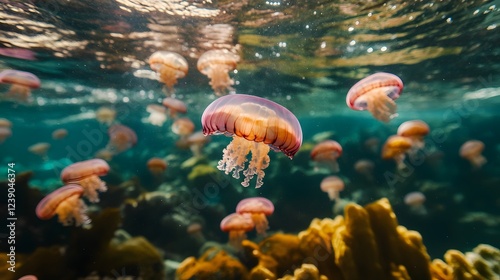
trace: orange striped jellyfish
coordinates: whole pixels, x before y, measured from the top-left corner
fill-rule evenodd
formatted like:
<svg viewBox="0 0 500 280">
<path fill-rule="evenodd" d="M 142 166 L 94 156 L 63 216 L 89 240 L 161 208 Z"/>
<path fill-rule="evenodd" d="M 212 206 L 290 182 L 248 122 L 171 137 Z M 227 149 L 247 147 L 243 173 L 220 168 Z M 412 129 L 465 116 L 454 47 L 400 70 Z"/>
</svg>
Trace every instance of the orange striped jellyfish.
<svg viewBox="0 0 500 280">
<path fill-rule="evenodd" d="M 398 169 L 402 170 L 406 168 L 406 164 L 403 162 L 406 157 L 405 153 L 409 151 L 412 146 L 412 142 L 410 138 L 405 137 L 396 135 L 391 135 L 386 141 L 382 149 L 382 155 L 381 155 L 384 160 L 393 159 L 396 163 Z"/>
<path fill-rule="evenodd" d="M 250 231 L 254 229 L 255 225 L 250 215 L 243 215 L 236 213 L 232 213 L 224 218 L 221 222 L 220 225 L 221 230 L 225 232 L 229 232 L 229 243 L 233 248 L 238 249 L 242 249 L 241 242 L 246 239 L 246 232 Z"/>
<path fill-rule="evenodd" d="M 133 130 L 126 126 L 120 124 L 116 124 L 111 126 L 108 130 L 108 134 L 110 138 L 109 142 L 105 148 L 115 154 L 120 153 L 127 150 L 133 146 L 137 143 L 137 135 Z"/>
<path fill-rule="evenodd" d="M 268 223 L 266 216 L 273 214 L 274 210 L 274 204 L 269 200 L 263 197 L 254 197 L 241 200 L 237 205 L 236 210 L 237 213 L 243 215 L 248 214 L 251 218 L 255 225 L 256 230 L 258 234 L 265 235 L 267 229 L 269 228 Z"/>
<path fill-rule="evenodd" d="M 312 150 L 310 156 L 312 160 L 316 163 L 315 169 L 318 169 L 322 165 L 328 166 L 331 171 L 336 173 L 339 172 L 339 166 L 337 160 L 342 154 L 342 148 L 340 144 L 336 141 L 332 140 L 326 140 L 317 144 Z"/>
<path fill-rule="evenodd" d="M 149 60 L 149 64 L 152 70 L 159 74 L 159 79 L 166 87 L 166 91 L 165 93 L 169 96 L 175 92 L 174 87 L 178 79 L 185 77 L 188 71 L 188 64 L 185 58 L 179 54 L 174 52 L 166 51 L 157 51 L 150 56 Z"/>
<path fill-rule="evenodd" d="M 461 157 L 468 160 L 475 169 L 478 169 L 488 161 L 486 159 L 482 154 L 485 146 L 483 142 L 478 140 L 469 140 L 464 143 L 460 148 L 459 153 Z"/>
<path fill-rule="evenodd" d="M 412 121 L 407 121 L 403 123 L 399 126 L 397 131 L 397 135 L 410 138 L 412 140 L 414 149 L 421 149 L 425 147 L 424 137 L 429 134 L 430 130 L 428 124 L 420 120 L 410 120 Z"/>
<path fill-rule="evenodd" d="M 228 72 L 235 69 L 240 58 L 239 56 L 225 49 L 223 50 L 210 50 L 202 54 L 199 58 L 197 63 L 197 67 L 199 71 L 210 79 L 210 84 L 216 95 L 221 96 L 234 92 L 234 90 L 231 86 L 235 83 L 229 76 Z"/>
<path fill-rule="evenodd" d="M 102 159 L 91 159 L 72 164 L 63 169 L 61 173 L 61 180 L 67 184 L 78 184 L 84 189 L 84 196 L 88 198 L 92 202 L 98 202 L 99 199 L 97 191 L 103 192 L 107 190 L 105 182 L 100 179 L 99 176 L 103 176 L 107 174 L 110 168 L 107 162 Z"/>
<path fill-rule="evenodd" d="M 47 220 L 58 214 L 58 221 L 65 226 L 75 224 L 75 226 L 86 225 L 90 223 L 90 220 L 86 214 L 87 210 L 87 207 L 81 198 L 82 194 L 84 193 L 84 189 L 80 186 L 75 184 L 69 184 L 58 189 L 49 194 L 39 202 L 36 208 L 36 213 L 37 217 L 43 220 Z"/>
<path fill-rule="evenodd" d="M 175 118 L 176 118 L 178 113 L 185 113 L 187 112 L 187 108 L 184 102 L 174 98 L 168 97 L 164 99 L 163 98 L 162 104 L 168 109 L 170 117 Z"/>
<path fill-rule="evenodd" d="M 38 77 L 31 73 L 17 70 L 13 70 L 7 69 L 0 72 L 0 83 L 12 84 L 9 90 L 7 93 L 7 97 L 16 100 L 22 101 L 26 101 L 31 95 L 31 90 L 36 89 L 40 87 L 41 83 Z"/>
<path fill-rule="evenodd" d="M 154 175 L 159 175 L 163 173 L 167 169 L 168 165 L 166 161 L 161 158 L 155 157 L 152 158 L 147 161 L 147 166 L 150 172 Z"/>
<path fill-rule="evenodd" d="M 276 103 L 266 99 L 250 95 L 238 94 L 224 96 L 217 99 L 208 106 L 203 113 L 201 121 L 204 135 L 221 134 L 232 137 L 232 142 L 223 150 L 223 158 L 219 162 L 217 168 L 227 174 L 232 171 L 233 178 L 239 179 L 241 170 L 245 178 L 241 184 L 247 188 L 249 181 L 257 174 L 256 188 L 262 187 L 263 179 L 265 174 L 263 170 L 268 167 L 270 160 L 268 153 L 270 149 L 282 152 L 291 159 L 298 151 L 302 143 L 302 132 L 300 124 L 295 116 L 286 108 Z M 252 157 L 246 169 L 245 168 L 246 157 L 251 151 Z"/>
<path fill-rule="evenodd" d="M 403 88 L 403 82 L 397 75 L 381 72 L 369 76 L 356 83 L 348 92 L 346 98 L 346 102 L 349 107 L 354 110 L 369 110 L 373 116 L 380 121 L 387 122 L 391 119 L 397 116 L 396 111 L 397 106 L 394 100 L 396 100 L 401 95 Z"/>
<path fill-rule="evenodd" d="M 320 184 L 320 187 L 322 191 L 328 194 L 329 198 L 332 202 L 334 199 L 337 203 L 339 200 L 339 192 L 343 191 L 345 186 L 344 182 L 340 177 L 336 176 L 329 176 L 325 178 L 324 178 Z"/>
</svg>

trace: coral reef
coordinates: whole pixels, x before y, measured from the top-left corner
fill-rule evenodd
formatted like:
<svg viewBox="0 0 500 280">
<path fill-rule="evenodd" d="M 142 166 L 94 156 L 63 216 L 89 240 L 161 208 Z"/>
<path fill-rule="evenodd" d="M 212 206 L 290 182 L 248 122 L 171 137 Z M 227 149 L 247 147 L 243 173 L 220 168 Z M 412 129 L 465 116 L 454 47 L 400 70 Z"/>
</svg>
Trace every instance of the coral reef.
<svg viewBox="0 0 500 280">
<path fill-rule="evenodd" d="M 345 208 L 343 217 L 338 215 L 335 219 L 314 219 L 306 230 L 296 235 L 278 233 L 270 236 L 257 244 L 247 240 L 242 241 L 243 250 L 238 260 L 222 250 L 214 248 L 205 252 L 198 260 L 193 257 L 186 259 L 177 269 L 177 279 L 242 279 L 260 280 L 267 279 L 333 279 L 337 280 L 376 279 L 407 280 L 411 279 L 434 280 L 471 279 L 483 280 L 500 279 L 500 250 L 488 245 L 480 245 L 465 255 L 456 250 L 448 250 L 444 257 L 446 262 L 438 259 L 431 261 L 419 233 L 399 225 L 388 199 L 381 199 L 364 207 L 350 202 Z M 223 276 L 220 271 L 229 271 Z"/>
</svg>

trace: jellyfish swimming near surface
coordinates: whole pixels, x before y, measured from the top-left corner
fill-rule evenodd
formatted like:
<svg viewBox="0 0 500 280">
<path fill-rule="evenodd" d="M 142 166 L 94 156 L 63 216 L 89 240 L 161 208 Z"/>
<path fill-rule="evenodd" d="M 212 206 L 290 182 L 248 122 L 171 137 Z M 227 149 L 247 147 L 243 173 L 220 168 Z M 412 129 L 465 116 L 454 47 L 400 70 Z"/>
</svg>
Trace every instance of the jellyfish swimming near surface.
<svg viewBox="0 0 500 280">
<path fill-rule="evenodd" d="M 354 110 L 369 110 L 373 116 L 380 121 L 387 122 L 391 119 L 397 116 L 396 112 L 397 106 L 394 100 L 396 100 L 401 95 L 403 88 L 403 82 L 398 76 L 389 73 L 380 72 L 371 75 L 357 82 L 348 92 L 346 98 L 346 102 L 349 107 Z"/>
<path fill-rule="evenodd" d="M 137 136 L 135 132 L 130 128 L 124 125 L 116 124 L 111 126 L 108 130 L 108 132 L 110 139 L 106 147 L 106 149 L 110 151 L 115 154 L 120 153 L 127 150 L 132 147 L 137 143 Z"/>
<path fill-rule="evenodd" d="M 466 159 L 470 162 L 474 169 L 478 169 L 482 166 L 488 161 L 486 159 L 482 154 L 485 146 L 483 142 L 478 140 L 469 140 L 464 143 L 460 148 L 459 153 L 462 158 Z"/>
<path fill-rule="evenodd" d="M 157 51 L 150 56 L 149 60 L 149 64 L 152 70 L 158 73 L 160 82 L 165 83 L 166 95 L 169 96 L 175 92 L 174 87 L 178 79 L 185 77 L 188 71 L 188 64 L 185 58 L 179 54 L 174 52 L 166 51 Z"/>
<path fill-rule="evenodd" d="M 103 107 L 98 108 L 96 112 L 95 111 L 96 118 L 99 122 L 103 124 L 110 125 L 115 121 L 116 113 L 115 109 L 103 106 Z"/>
<path fill-rule="evenodd" d="M 82 194 L 84 193 L 84 189 L 80 186 L 75 184 L 68 184 L 50 193 L 39 202 L 35 210 L 37 217 L 43 220 L 47 220 L 58 214 L 58 221 L 66 226 L 74 224 L 77 226 L 89 224 L 90 220 L 86 214 L 87 210 L 87 207 L 81 198 Z"/>
<path fill-rule="evenodd" d="M 324 140 L 316 145 L 312 150 L 310 156 L 312 160 L 316 163 L 315 169 L 318 170 L 321 165 L 327 166 L 331 171 L 335 173 L 339 172 L 339 166 L 337 160 L 342 154 L 343 151 L 341 145 L 337 141 L 331 140 Z"/>
<path fill-rule="evenodd" d="M 106 161 L 102 159 L 91 159 L 71 164 L 61 171 L 61 180 L 67 184 L 78 184 L 84 189 L 84 196 L 88 198 L 92 202 L 98 202 L 99 199 L 97 191 L 102 192 L 106 191 L 107 187 L 104 181 L 103 181 L 98 177 L 106 175 L 109 172 L 110 168 Z"/>
<path fill-rule="evenodd" d="M 420 120 L 411 120 L 403 123 L 399 126 L 397 131 L 397 135 L 410 138 L 413 142 L 412 149 L 416 149 L 416 150 L 424 148 L 425 144 L 424 137 L 429 134 L 430 130 L 428 124 Z"/>
<path fill-rule="evenodd" d="M 406 157 L 406 153 L 411 149 L 413 143 L 410 138 L 405 137 L 396 135 L 391 135 L 386 141 L 382 149 L 382 158 L 386 160 L 390 159 L 394 159 L 396 163 L 399 170 L 403 170 L 407 167 L 404 161 Z"/>
<path fill-rule="evenodd" d="M 263 170 L 268 167 L 270 160 L 268 153 L 270 149 L 282 152 L 291 159 L 298 151 L 302 143 L 302 131 L 299 121 L 288 109 L 276 103 L 266 99 L 250 95 L 238 94 L 224 96 L 217 99 L 208 106 L 203 113 L 201 120 L 204 135 L 223 134 L 233 138 L 229 145 L 223 150 L 223 158 L 219 162 L 217 168 L 227 174 L 232 171 L 233 178 L 239 179 L 241 170 L 245 178 L 241 184 L 247 188 L 249 181 L 257 174 L 256 188 L 262 187 L 263 179 L 265 174 Z M 251 151 L 252 157 L 246 169 L 245 168 L 246 157 Z"/>
<path fill-rule="evenodd" d="M 0 72 L 0 83 L 12 84 L 10 88 L 6 95 L 7 98 L 20 101 L 27 101 L 31 94 L 31 90 L 39 88 L 41 84 L 41 82 L 37 76 L 29 72 L 7 69 Z"/>
<path fill-rule="evenodd" d="M 235 83 L 229 76 L 228 72 L 235 69 L 240 58 L 238 55 L 224 49 L 218 50 L 210 50 L 202 54 L 199 58 L 197 63 L 197 67 L 199 71 L 210 79 L 210 84 L 216 95 L 221 96 L 234 92 L 234 90 L 231 86 Z"/>
<path fill-rule="evenodd" d="M 257 233 L 264 236 L 268 228 L 269 223 L 266 217 L 274 213 L 274 204 L 269 200 L 263 197 L 253 197 L 241 200 L 237 205 L 236 210 L 237 213 L 243 215 L 248 214 L 251 218 L 255 225 Z"/>
</svg>

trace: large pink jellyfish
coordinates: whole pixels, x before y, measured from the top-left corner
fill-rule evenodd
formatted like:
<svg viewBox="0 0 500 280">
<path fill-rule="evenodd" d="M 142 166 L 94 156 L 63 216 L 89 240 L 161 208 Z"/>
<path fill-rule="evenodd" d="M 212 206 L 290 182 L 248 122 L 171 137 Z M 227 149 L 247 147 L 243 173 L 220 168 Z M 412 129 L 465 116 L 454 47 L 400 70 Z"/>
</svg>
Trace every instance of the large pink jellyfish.
<svg viewBox="0 0 500 280">
<path fill-rule="evenodd" d="M 124 151 L 134 146 L 137 142 L 137 135 L 133 130 L 126 126 L 119 124 L 114 124 L 108 129 L 108 133 L 110 138 L 109 142 L 107 145 L 106 149 L 116 154 Z"/>
<path fill-rule="evenodd" d="M 256 230 L 258 234 L 265 235 L 266 231 L 268 228 L 268 221 L 266 217 L 270 215 L 274 212 L 274 204 L 269 200 L 265 198 L 261 197 L 251 197 L 253 198 L 242 199 L 238 204 L 236 208 L 236 212 L 243 215 L 248 214 L 250 215 L 255 225 Z"/>
<path fill-rule="evenodd" d="M 486 158 L 482 155 L 485 146 L 483 142 L 478 140 L 469 140 L 464 143 L 460 148 L 459 153 L 461 157 L 468 160 L 475 169 L 479 168 L 487 162 Z"/>
<path fill-rule="evenodd" d="M 77 226 L 89 224 L 90 220 L 86 214 L 87 208 L 85 204 L 80 198 L 84 191 L 81 186 L 74 184 L 69 184 L 54 191 L 41 200 L 36 207 L 36 214 L 41 220 L 46 220 L 51 218 L 57 214 L 58 216 L 59 222 L 66 226 L 74 224 Z"/>
<path fill-rule="evenodd" d="M 179 54 L 174 52 L 166 51 L 158 51 L 153 53 L 149 59 L 149 63 L 152 70 L 156 71 L 159 75 L 160 82 L 164 83 L 166 87 L 166 94 L 170 95 L 174 93 L 174 86 L 179 78 L 183 78 L 187 74 L 188 70 L 188 64 L 185 58 Z"/>
<path fill-rule="evenodd" d="M 12 85 L 7 93 L 7 97 L 13 99 L 22 101 L 26 101 L 31 95 L 31 89 L 36 89 L 40 87 L 41 83 L 38 77 L 31 73 L 17 70 L 12 70 L 3 70 L 0 74 L 0 83 L 6 83 Z"/>
<path fill-rule="evenodd" d="M 75 163 L 68 166 L 62 170 L 61 175 L 61 179 L 64 183 L 69 184 L 77 184 L 81 186 L 84 190 L 84 195 L 92 202 L 98 202 L 99 199 L 97 191 L 103 192 L 107 190 L 106 184 L 99 177 L 107 174 L 110 168 L 106 161 L 99 159 L 92 159 Z"/>
<path fill-rule="evenodd" d="M 242 249 L 241 243 L 246 237 L 246 232 L 250 231 L 254 229 L 255 225 L 250 216 L 251 215 L 243 215 L 236 213 L 232 213 L 224 218 L 221 222 L 220 225 L 221 230 L 225 232 L 229 232 L 229 243 L 233 248 L 238 249 Z"/>
<path fill-rule="evenodd" d="M 326 140 L 317 144 L 312 150 L 310 155 L 311 159 L 319 165 L 326 165 L 331 171 L 336 173 L 339 172 L 339 166 L 337 160 L 342 154 L 342 148 L 340 144 L 336 141 L 332 140 Z M 315 167 L 318 169 L 318 166 Z"/>
<path fill-rule="evenodd" d="M 202 54 L 199 58 L 197 63 L 197 67 L 200 72 L 209 77 L 211 86 L 217 96 L 222 96 L 233 92 L 234 90 L 231 86 L 235 83 L 229 76 L 228 72 L 235 69 L 239 60 L 239 56 L 227 50 L 211 50 Z"/>
<path fill-rule="evenodd" d="M 346 97 L 346 102 L 349 107 L 354 110 L 369 110 L 375 118 L 384 122 L 387 122 L 391 119 L 397 116 L 396 111 L 397 106 L 394 101 L 400 96 L 403 89 L 403 83 L 400 78 L 393 74 L 381 72 L 369 76 L 356 83 L 349 91 Z"/>
<path fill-rule="evenodd" d="M 289 110 L 278 104 L 266 99 L 249 95 L 238 94 L 224 96 L 217 99 L 206 108 L 201 118 L 204 135 L 223 134 L 234 137 L 232 141 L 223 151 L 223 158 L 218 164 L 218 169 L 228 174 L 232 171 L 234 178 L 238 179 L 242 170 L 245 178 L 241 185 L 247 187 L 252 178 L 257 175 L 256 189 L 263 185 L 264 169 L 269 165 L 270 159 L 268 155 L 270 148 L 276 151 L 281 151 L 291 159 L 299 149 L 302 143 L 302 132 L 300 124 L 297 119 Z M 251 152 L 252 157 L 245 171 L 246 155 Z"/>
</svg>

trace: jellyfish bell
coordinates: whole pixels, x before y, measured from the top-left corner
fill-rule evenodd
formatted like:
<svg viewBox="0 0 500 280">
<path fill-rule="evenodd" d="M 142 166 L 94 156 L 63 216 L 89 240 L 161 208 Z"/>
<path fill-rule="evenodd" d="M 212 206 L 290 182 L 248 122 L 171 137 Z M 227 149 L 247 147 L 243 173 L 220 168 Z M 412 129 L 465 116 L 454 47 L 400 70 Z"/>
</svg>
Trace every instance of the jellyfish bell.
<svg viewBox="0 0 500 280">
<path fill-rule="evenodd" d="M 229 232 L 229 243 L 233 248 L 238 249 L 242 249 L 241 243 L 246 237 L 246 232 L 250 231 L 254 229 L 255 225 L 250 215 L 243 215 L 236 213 L 232 213 L 224 218 L 221 222 L 220 225 L 221 230 L 225 232 Z"/>
<path fill-rule="evenodd" d="M 386 141 L 382 149 L 382 159 L 387 160 L 392 159 L 396 162 L 398 170 L 402 170 L 407 167 L 404 161 L 406 157 L 406 153 L 411 149 L 413 143 L 409 138 L 397 135 L 391 135 Z"/>
<path fill-rule="evenodd" d="M 411 120 L 403 123 L 399 126 L 397 131 L 397 135 L 410 138 L 413 143 L 413 148 L 418 149 L 422 149 L 425 145 L 424 141 L 424 137 L 429 134 L 430 130 L 428 124 L 420 120 Z"/>
<path fill-rule="evenodd" d="M 185 58 L 179 54 L 174 52 L 166 51 L 157 51 L 150 56 L 149 60 L 149 64 L 152 70 L 156 71 L 159 75 L 160 82 L 164 83 L 167 91 L 167 95 L 170 95 L 174 93 L 174 86 L 177 82 L 178 79 L 185 77 L 188 71 L 188 64 Z"/>
<path fill-rule="evenodd" d="M 322 191 L 327 193 L 329 197 L 329 199 L 333 201 L 333 200 L 338 201 L 339 199 L 339 192 L 343 190 L 345 186 L 344 182 L 340 177 L 336 176 L 328 176 L 321 181 L 320 188 Z"/>
<path fill-rule="evenodd" d="M 221 50 L 210 50 L 202 54 L 199 58 L 197 63 L 197 67 L 199 71 L 210 79 L 210 84 L 212 88 L 217 96 L 222 96 L 235 91 L 231 86 L 235 83 L 229 76 L 228 72 L 235 69 L 240 58 L 238 55 L 224 49 Z"/>
<path fill-rule="evenodd" d="M 4 142 L 7 138 L 11 137 L 12 133 L 11 129 L 8 127 L 0 127 L 0 144 Z"/>
<path fill-rule="evenodd" d="M 118 124 L 113 124 L 108 130 L 108 134 L 110 139 L 108 145 L 107 143 L 106 149 L 114 153 L 115 154 L 120 153 L 127 150 L 136 145 L 137 141 L 137 136 L 135 132 L 130 128 L 124 125 Z"/>
<path fill-rule="evenodd" d="M 37 217 L 43 220 L 47 220 L 58 214 L 58 221 L 66 226 L 74 224 L 77 226 L 89 224 L 90 220 L 86 214 L 87 208 L 85 204 L 80 198 L 84 191 L 81 186 L 74 184 L 68 184 L 50 193 L 39 202 L 35 210 Z"/>
<path fill-rule="evenodd" d="M 84 196 L 88 198 L 92 202 L 99 202 L 98 192 L 103 192 L 107 190 L 107 184 L 98 177 L 106 175 L 109 172 L 110 168 L 106 161 L 102 159 L 91 159 L 72 164 L 63 169 L 61 173 L 61 180 L 67 184 L 78 184 L 84 189 Z"/>
<path fill-rule="evenodd" d="M 175 118 L 176 118 L 178 113 L 187 113 L 187 108 L 184 102 L 174 98 L 168 97 L 163 99 L 162 104 L 168 109 L 170 117 Z"/>
<path fill-rule="evenodd" d="M 427 214 L 427 211 L 424 205 L 426 198 L 424 194 L 418 191 L 414 191 L 416 192 L 411 192 L 405 195 L 404 199 L 404 203 L 409 207 L 412 212 L 416 214 L 423 215 Z"/>
<path fill-rule="evenodd" d="M 319 168 L 318 166 L 324 165 L 328 167 L 331 171 L 336 173 L 339 172 L 339 166 L 337 160 L 342 154 L 343 151 L 341 145 L 337 141 L 331 140 L 326 140 L 317 144 L 311 151 L 310 157 L 313 161 L 317 163 L 315 169 Z"/>
<path fill-rule="evenodd" d="M 12 84 L 7 94 L 7 98 L 22 101 L 27 101 L 31 94 L 31 89 L 36 89 L 40 87 L 41 83 L 38 77 L 32 73 L 16 70 L 7 69 L 0 72 L 0 83 Z"/>
<path fill-rule="evenodd" d="M 482 166 L 488 161 L 486 159 L 482 154 L 485 146 L 483 142 L 478 140 L 469 140 L 464 143 L 460 148 L 459 153 L 462 158 L 466 159 L 470 162 L 474 169 L 478 169 Z"/>
<path fill-rule="evenodd" d="M 346 98 L 346 102 L 349 107 L 354 110 L 369 110 L 373 116 L 380 121 L 387 122 L 391 119 L 397 116 L 396 111 L 397 107 L 395 101 L 401 95 L 403 88 L 403 82 L 398 76 L 389 73 L 380 72 L 371 75 L 357 82 L 348 92 Z"/>
<path fill-rule="evenodd" d="M 269 200 L 263 197 L 253 197 L 251 198 L 247 198 L 242 200 L 237 204 L 236 211 L 239 214 L 249 214 L 253 221 L 254 222 L 257 233 L 261 235 L 265 235 L 266 231 L 269 227 L 269 223 L 266 217 L 274 213 L 274 204 Z"/>
<path fill-rule="evenodd" d="M 61 129 L 57 129 L 52 132 L 52 138 L 55 140 L 59 140 L 64 138 L 68 135 L 68 131 L 66 129 L 62 128 Z"/>
<path fill-rule="evenodd" d="M 188 118 L 177 118 L 172 125 L 171 130 L 172 128 L 172 132 L 182 137 L 183 138 L 185 138 L 193 133 L 195 126 L 193 122 Z"/>
<path fill-rule="evenodd" d="M 154 175 L 159 175 L 163 173 L 164 173 L 168 166 L 167 162 L 161 158 L 155 157 L 152 158 L 147 161 L 147 166 L 150 172 Z"/>
<path fill-rule="evenodd" d="M 270 160 L 268 153 L 270 149 L 282 152 L 291 159 L 298 151 L 302 143 L 302 131 L 299 121 L 288 109 L 276 103 L 266 99 L 249 95 L 239 94 L 237 95 L 229 95 L 221 97 L 212 102 L 204 111 L 201 119 L 204 135 L 221 134 L 232 137 L 232 142 L 223 150 L 223 158 L 219 162 L 217 168 L 227 174 L 232 171 L 233 178 L 239 179 L 241 170 L 245 178 L 241 185 L 247 187 L 252 178 L 257 174 L 256 188 L 262 187 L 263 179 L 265 174 L 263 170 L 268 167 Z M 245 170 L 246 157 L 251 151 L 252 157 Z"/>
<path fill-rule="evenodd" d="M 160 126 L 162 126 L 165 121 L 167 120 L 166 111 L 165 107 L 155 104 L 149 104 L 146 109 L 150 114 L 147 120 L 153 125 Z"/>
<path fill-rule="evenodd" d="M 104 124 L 111 125 L 114 121 L 116 116 L 116 112 L 113 108 L 105 107 L 101 107 L 94 113 L 96 114 L 96 118 L 99 122 Z"/>
<path fill-rule="evenodd" d="M 357 161 L 356 161 L 354 165 L 354 168 L 356 172 L 364 176 L 368 181 L 372 181 L 374 180 L 373 175 L 373 173 L 375 165 L 372 160 L 365 159 L 361 159 Z"/>
<path fill-rule="evenodd" d="M 41 143 L 37 143 L 28 147 L 28 151 L 34 154 L 39 156 L 44 160 L 48 160 L 47 153 L 51 146 L 49 143 L 43 142 L 39 142 Z"/>
</svg>

